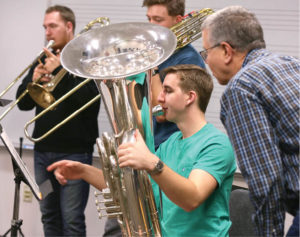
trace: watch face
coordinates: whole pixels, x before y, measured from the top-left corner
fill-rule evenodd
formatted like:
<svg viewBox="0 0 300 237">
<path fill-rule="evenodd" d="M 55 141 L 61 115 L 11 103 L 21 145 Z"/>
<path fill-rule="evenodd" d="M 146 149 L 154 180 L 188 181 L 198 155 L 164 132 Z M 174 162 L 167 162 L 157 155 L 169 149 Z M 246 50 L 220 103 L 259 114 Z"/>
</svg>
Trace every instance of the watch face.
<svg viewBox="0 0 300 237">
<path fill-rule="evenodd" d="M 161 173 L 163 169 L 164 163 L 160 160 L 159 160 L 156 165 L 155 168 L 152 173 L 155 174 Z"/>
</svg>

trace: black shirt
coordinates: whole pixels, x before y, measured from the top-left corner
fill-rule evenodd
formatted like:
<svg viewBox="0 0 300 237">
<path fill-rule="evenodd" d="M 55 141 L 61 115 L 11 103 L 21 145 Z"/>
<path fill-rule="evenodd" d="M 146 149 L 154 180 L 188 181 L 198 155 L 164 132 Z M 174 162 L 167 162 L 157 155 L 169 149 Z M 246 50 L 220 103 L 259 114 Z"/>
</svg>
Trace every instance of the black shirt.
<svg viewBox="0 0 300 237">
<path fill-rule="evenodd" d="M 45 152 L 72 153 L 78 153 L 93 152 L 93 147 L 98 136 L 98 124 L 97 120 L 100 104 L 100 100 L 97 101 L 66 123 L 40 142 L 35 143 L 34 148 L 36 151 Z M 58 105 L 54 110 L 50 111 L 36 121 L 33 133 L 33 137 L 35 138 L 39 137 L 49 130 L 75 111 L 81 107 L 94 97 L 99 94 L 98 90 L 94 81 L 90 81 Z M 58 99 L 85 79 L 67 73 L 66 74 L 56 87 L 52 93 L 56 100 Z M 18 104 L 19 110 L 30 110 L 36 107 L 36 114 L 39 114 L 43 109 L 33 101 L 28 93 Z M 31 82 L 34 69 L 37 64 L 31 68 L 19 87 L 17 93 L 17 97 L 27 88 L 27 84 Z M 63 67 L 59 67 L 51 74 L 56 75 Z"/>
</svg>

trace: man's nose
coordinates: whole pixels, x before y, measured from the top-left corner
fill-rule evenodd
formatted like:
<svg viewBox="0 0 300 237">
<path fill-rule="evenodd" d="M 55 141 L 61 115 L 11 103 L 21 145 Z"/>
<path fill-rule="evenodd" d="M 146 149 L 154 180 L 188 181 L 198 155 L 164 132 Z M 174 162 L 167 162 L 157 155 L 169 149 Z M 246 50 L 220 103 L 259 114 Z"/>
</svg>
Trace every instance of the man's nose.
<svg viewBox="0 0 300 237">
<path fill-rule="evenodd" d="M 45 33 L 46 35 L 50 35 L 51 32 L 49 28 L 45 28 Z"/>
<path fill-rule="evenodd" d="M 164 101 L 163 92 L 164 91 L 161 91 L 158 96 L 158 98 L 157 98 L 159 103 L 162 103 Z"/>
</svg>

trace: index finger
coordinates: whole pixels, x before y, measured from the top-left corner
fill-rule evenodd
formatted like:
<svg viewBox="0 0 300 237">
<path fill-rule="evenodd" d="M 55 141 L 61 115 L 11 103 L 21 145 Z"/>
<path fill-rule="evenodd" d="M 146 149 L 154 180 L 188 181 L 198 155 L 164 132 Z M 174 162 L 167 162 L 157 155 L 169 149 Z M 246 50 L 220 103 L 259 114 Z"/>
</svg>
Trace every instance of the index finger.
<svg viewBox="0 0 300 237">
<path fill-rule="evenodd" d="M 50 57 L 55 56 L 50 50 L 44 47 L 43 49 L 47 57 Z"/>
<path fill-rule="evenodd" d="M 60 166 L 64 165 L 69 161 L 63 160 L 61 161 L 59 161 L 52 164 L 47 167 L 47 170 L 50 171 L 54 170 L 55 169 Z"/>
</svg>

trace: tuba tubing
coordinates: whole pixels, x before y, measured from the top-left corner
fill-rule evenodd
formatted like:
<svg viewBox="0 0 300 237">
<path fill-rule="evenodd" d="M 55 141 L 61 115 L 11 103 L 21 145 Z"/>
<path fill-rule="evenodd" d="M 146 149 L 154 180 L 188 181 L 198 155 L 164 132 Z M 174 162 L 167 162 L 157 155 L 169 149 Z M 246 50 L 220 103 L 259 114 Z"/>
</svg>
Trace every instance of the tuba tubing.
<svg viewBox="0 0 300 237">
<path fill-rule="evenodd" d="M 107 133 L 102 134 L 102 137 L 97 139 L 97 143 L 103 174 L 110 191 L 105 190 L 102 203 L 106 208 L 100 208 L 100 202 L 95 202 L 98 204 L 99 216 L 107 216 L 108 218 L 117 217 L 122 230 L 123 236 L 161 236 L 159 220 L 151 183 L 147 173 L 142 170 L 134 170 L 130 168 L 118 168 L 117 146 L 125 142 L 134 142 L 134 128 L 138 128 L 146 141 L 145 123 L 143 124 L 138 104 L 142 104 L 136 90 L 141 87 L 132 84 L 135 82 L 129 82 L 124 78 L 106 82 L 100 82 L 100 91 L 114 131 L 114 136 Z M 203 9 L 203 10 L 189 14 L 183 21 L 171 28 L 177 39 L 176 50 L 181 48 L 201 37 L 201 25 L 204 18 L 208 15 L 214 12 L 210 9 Z M 149 107 L 154 116 L 159 115 L 163 112 L 160 105 L 152 108 L 150 99 L 149 102 Z M 151 84 L 151 68 L 147 73 L 149 79 L 148 83 Z M 117 212 L 111 212 L 110 206 L 114 207 Z M 105 215 L 101 214 L 103 209 L 108 213 Z"/>
<path fill-rule="evenodd" d="M 147 173 L 143 170 L 135 170 L 129 167 L 123 168 L 119 168 L 118 163 L 117 148 L 120 144 L 130 142 L 135 142 L 134 132 L 137 127 L 144 136 L 145 140 L 151 143 L 153 136 L 147 140 L 147 134 L 152 128 L 146 129 L 144 127 L 151 126 L 150 121 L 143 123 L 137 115 L 151 108 L 151 101 L 146 96 L 148 93 L 150 79 L 147 78 L 151 75 L 151 70 L 148 70 L 142 87 L 134 81 L 129 81 L 123 78 L 112 81 L 100 82 L 100 88 L 102 99 L 105 105 L 106 109 L 113 108 L 112 114 L 110 114 L 110 118 L 113 125 L 114 134 L 103 133 L 101 137 L 96 140 L 103 172 L 109 191 L 105 190 L 105 195 L 103 203 L 106 208 L 101 208 L 98 201 L 98 210 L 100 210 L 100 216 L 106 216 L 110 218 L 118 217 L 118 221 L 124 236 L 161 236 L 160 227 L 151 184 Z M 149 102 L 143 104 L 144 108 L 139 107 L 141 100 Z M 101 214 L 102 209 L 106 210 L 106 215 Z M 147 91 L 145 95 L 145 87 Z"/>
</svg>

